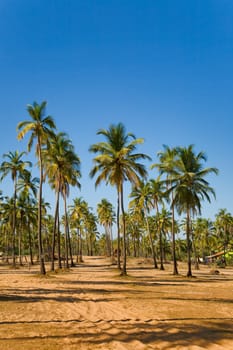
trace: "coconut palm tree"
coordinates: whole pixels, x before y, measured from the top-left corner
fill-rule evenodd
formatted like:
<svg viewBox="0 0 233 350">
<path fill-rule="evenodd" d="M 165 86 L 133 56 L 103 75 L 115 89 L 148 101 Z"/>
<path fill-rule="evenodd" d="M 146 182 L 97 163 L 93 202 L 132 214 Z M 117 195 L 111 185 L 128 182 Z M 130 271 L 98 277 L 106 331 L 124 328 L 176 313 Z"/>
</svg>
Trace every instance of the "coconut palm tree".
<svg viewBox="0 0 233 350">
<path fill-rule="evenodd" d="M 112 226 L 114 222 L 115 218 L 115 214 L 113 210 L 113 206 L 112 205 L 107 199 L 103 198 L 100 203 L 97 204 L 97 211 L 99 222 L 100 224 L 104 226 L 105 231 L 106 243 L 106 252 L 108 256 L 112 256 L 113 255 L 112 238 Z"/>
<path fill-rule="evenodd" d="M 159 236 L 160 257 L 160 270 L 164 270 L 164 266 L 163 262 L 164 258 L 164 244 L 166 241 L 166 232 L 167 234 L 170 230 L 172 225 L 171 217 L 171 213 L 163 207 L 161 211 L 159 213 L 158 211 L 155 218 L 156 220 L 156 224 L 158 228 Z"/>
<path fill-rule="evenodd" d="M 40 105 L 36 101 L 31 105 L 27 105 L 27 110 L 32 120 L 28 120 L 20 122 L 17 127 L 19 140 L 23 139 L 27 133 L 31 133 L 28 144 L 28 151 L 30 151 L 35 140 L 36 142 L 36 154 L 38 158 L 40 175 L 40 181 L 38 195 L 38 244 L 40 267 L 40 273 L 45 274 L 46 272 L 43 253 L 42 242 L 41 230 L 42 226 L 42 210 L 41 206 L 42 200 L 42 185 L 44 180 L 43 167 L 44 167 L 42 153 L 43 146 L 47 146 L 48 140 L 53 134 L 53 131 L 56 127 L 53 118 L 50 116 L 45 116 L 47 102 L 43 101 Z"/>
<path fill-rule="evenodd" d="M 153 207 L 151 195 L 151 187 L 149 182 L 145 183 L 142 181 L 140 181 L 140 184 L 132 189 L 132 191 L 129 196 L 134 199 L 129 203 L 129 208 L 135 207 L 135 206 L 142 210 L 144 219 L 145 219 L 148 235 L 150 240 L 151 248 L 152 255 L 154 263 L 154 268 L 156 269 L 158 268 L 157 263 L 155 251 L 154 244 L 150 227 L 148 219 L 148 214 L 151 208 Z"/>
<path fill-rule="evenodd" d="M 179 214 L 184 213 L 186 214 L 186 229 L 187 251 L 187 255 L 188 267 L 187 276 L 192 277 L 191 262 L 191 215 L 201 214 L 201 203 L 204 199 L 211 203 L 210 193 L 215 197 L 215 193 L 213 188 L 209 186 L 209 182 L 204 178 L 211 173 L 218 174 L 217 168 L 211 167 L 207 168 L 203 168 L 203 161 L 206 161 L 206 156 L 203 152 L 195 153 L 193 144 L 186 147 L 181 147 L 177 148 L 178 158 L 175 171 L 171 180 L 172 185 L 169 191 L 174 193 L 173 201 L 172 205 L 175 205 Z"/>
<path fill-rule="evenodd" d="M 87 256 L 93 256 L 94 244 L 96 242 L 96 238 L 100 235 L 99 234 L 97 230 L 97 218 L 90 209 L 89 209 L 86 216 L 85 217 L 84 222 L 86 237 Z"/>
<path fill-rule="evenodd" d="M 157 153 L 157 155 L 159 159 L 159 163 L 156 163 L 151 166 L 152 170 L 155 166 L 159 171 L 161 175 L 164 174 L 166 175 L 166 182 L 167 188 L 168 190 L 171 186 L 171 178 L 173 178 L 177 160 L 177 148 L 171 148 L 167 145 L 163 145 L 164 150 Z M 170 192 L 171 198 L 172 222 L 171 232 L 172 236 L 172 246 L 173 268 L 173 275 L 178 275 L 178 271 L 176 255 L 175 234 L 175 212 L 173 202 L 173 193 L 172 191 Z"/>
<path fill-rule="evenodd" d="M 144 231 L 143 228 L 143 223 L 144 223 L 142 210 L 136 206 L 131 206 L 133 207 L 129 208 L 129 212 L 127 216 L 127 230 L 131 238 L 133 246 L 133 256 L 135 257 L 140 255 L 140 247 L 142 251 L 141 239 Z"/>
<path fill-rule="evenodd" d="M 25 155 L 25 152 L 14 151 L 16 152 L 10 152 L 6 154 L 2 155 L 9 160 L 2 162 L 1 166 L 0 167 L 0 171 L 2 174 L 0 179 L 1 181 L 9 174 L 10 174 L 12 179 L 14 188 L 13 201 L 13 212 L 12 233 L 12 254 L 13 266 L 15 267 L 16 263 L 15 256 L 15 247 L 16 225 L 16 207 L 17 189 L 17 185 L 18 175 L 22 173 L 25 169 L 28 166 L 32 166 L 31 162 L 22 160 L 23 155 Z"/>
<path fill-rule="evenodd" d="M 220 209 L 216 215 L 215 217 L 216 217 L 215 223 L 216 231 L 217 235 L 221 242 L 223 246 L 224 255 L 223 253 L 224 260 L 224 264 L 226 267 L 226 257 L 225 257 L 228 244 L 230 240 L 230 235 L 232 231 L 233 223 L 233 218 L 231 214 L 225 209 Z"/>
<path fill-rule="evenodd" d="M 31 228 L 31 224 L 32 220 L 35 224 L 35 217 L 37 204 L 36 201 L 37 193 L 39 182 L 39 178 L 37 177 L 32 178 L 31 172 L 26 169 L 19 175 L 19 177 L 17 185 L 17 191 L 19 191 L 24 208 L 22 207 L 21 206 L 21 210 L 23 210 L 25 217 L 28 236 L 29 251 L 30 259 L 30 264 L 33 265 L 32 241 Z"/>
<path fill-rule="evenodd" d="M 216 231 L 212 221 L 209 219 L 198 217 L 193 223 L 192 228 L 193 226 L 193 230 L 194 244 L 197 250 L 198 256 L 199 257 L 200 255 L 204 263 L 205 260 L 205 256 L 211 255 L 214 247 L 216 244 L 216 236 L 215 231 Z M 198 268 L 198 259 L 196 263 L 196 268 Z"/>
<path fill-rule="evenodd" d="M 97 143 L 92 145 L 88 150 L 98 155 L 94 159 L 94 165 L 90 172 L 91 179 L 99 172 L 95 184 L 96 188 L 102 181 L 105 181 L 107 185 L 115 186 L 117 190 L 117 224 L 118 246 L 118 268 L 120 268 L 120 240 L 119 217 L 119 211 L 121 206 L 121 210 L 123 222 L 123 267 L 122 274 L 126 276 L 126 236 L 125 227 L 124 204 L 124 182 L 128 180 L 135 185 L 139 184 L 140 179 L 146 177 L 147 173 L 144 165 L 138 162 L 140 159 L 149 159 L 151 158 L 142 153 L 135 153 L 136 147 L 145 141 L 141 138 L 136 138 L 134 134 L 130 133 L 126 133 L 126 129 L 122 123 L 115 125 L 111 124 L 108 130 L 104 129 L 99 130 L 96 134 L 104 136 L 106 141 Z"/>
<path fill-rule="evenodd" d="M 17 185 L 17 191 L 22 192 L 24 192 L 26 196 L 30 195 L 31 193 L 36 199 L 39 183 L 39 178 L 37 177 L 33 177 L 32 179 L 32 175 L 31 172 L 26 169 L 24 169 L 19 175 L 19 177 Z"/>
<path fill-rule="evenodd" d="M 76 186 L 80 189 L 80 184 L 78 180 L 81 176 L 80 169 L 80 159 L 75 153 L 73 144 L 66 133 L 61 132 L 50 138 L 48 148 L 43 151 L 45 171 L 45 175 L 48 176 L 51 187 L 55 190 L 56 196 L 55 214 L 53 234 L 52 255 L 51 270 L 54 270 L 54 261 L 55 241 L 56 229 L 59 225 L 58 221 L 59 203 L 59 195 L 61 194 L 64 200 L 65 216 L 64 215 L 65 223 L 65 232 L 66 252 L 66 267 L 69 267 L 68 258 L 68 250 L 70 251 L 71 265 L 74 265 L 72 258 L 72 255 L 70 241 L 68 220 L 67 213 L 67 207 L 66 200 L 69 194 L 69 186 Z"/>
<path fill-rule="evenodd" d="M 73 199 L 73 205 L 69 206 L 70 211 L 71 225 L 71 226 L 76 227 L 77 232 L 78 250 L 77 258 L 77 262 L 83 262 L 82 252 L 82 248 L 83 244 L 82 241 L 82 237 L 84 230 L 84 225 L 85 219 L 88 214 L 88 203 L 80 197 L 78 198 Z"/>
</svg>

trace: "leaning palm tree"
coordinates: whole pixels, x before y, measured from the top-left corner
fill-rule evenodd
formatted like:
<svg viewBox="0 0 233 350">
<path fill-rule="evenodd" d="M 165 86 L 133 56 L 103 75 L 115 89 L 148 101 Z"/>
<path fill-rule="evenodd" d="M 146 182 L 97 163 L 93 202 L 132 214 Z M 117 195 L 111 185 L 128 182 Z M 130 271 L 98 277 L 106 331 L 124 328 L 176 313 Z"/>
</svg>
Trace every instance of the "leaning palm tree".
<svg viewBox="0 0 233 350">
<path fill-rule="evenodd" d="M 22 152 L 17 151 L 13 152 L 10 152 L 6 154 L 3 155 L 3 157 L 8 159 L 8 161 L 3 161 L 0 167 L 0 171 L 2 174 L 0 179 L 1 181 L 9 174 L 10 174 L 13 181 L 14 186 L 13 203 L 13 212 L 12 233 L 12 254 L 13 266 L 15 267 L 16 263 L 15 256 L 15 247 L 16 225 L 16 208 L 17 188 L 17 184 L 18 176 L 24 171 L 26 166 L 32 166 L 31 162 L 27 161 L 23 161 L 22 158 L 25 153 L 26 152 Z"/>
<path fill-rule="evenodd" d="M 174 196 L 172 205 L 175 205 L 179 214 L 184 213 L 186 214 L 186 229 L 187 251 L 187 255 L 188 267 L 187 276 L 192 277 L 191 262 L 191 214 L 195 215 L 196 213 L 201 214 L 201 201 L 206 199 L 209 203 L 211 201 L 209 193 L 215 197 L 215 193 L 214 190 L 205 179 L 206 176 L 212 173 L 218 174 L 218 169 L 213 167 L 209 168 L 203 168 L 203 161 L 207 160 L 206 156 L 203 152 L 195 153 L 193 144 L 186 147 L 181 147 L 177 148 L 178 154 L 178 161 L 176 165 L 176 170 L 171 181 L 172 185 L 170 191 L 174 192 Z"/>
<path fill-rule="evenodd" d="M 145 141 L 141 138 L 136 138 L 134 134 L 130 133 L 126 133 L 125 127 L 121 122 L 116 125 L 111 124 L 108 130 L 104 129 L 99 130 L 96 134 L 105 136 L 106 142 L 100 142 L 92 145 L 88 150 L 98 155 L 94 159 L 94 165 L 90 173 L 91 179 L 99 172 L 95 184 L 96 187 L 103 181 L 112 186 L 115 186 L 117 190 L 117 227 L 118 249 L 118 267 L 120 270 L 120 240 L 119 217 L 119 211 L 121 206 L 123 226 L 123 267 L 122 274 L 126 276 L 126 234 L 125 230 L 124 199 L 123 187 L 125 181 L 128 180 L 135 185 L 139 184 L 141 178 L 146 178 L 147 172 L 144 165 L 138 162 L 141 159 L 149 159 L 151 158 L 142 153 L 134 153 L 138 144 L 141 144 Z"/>
<path fill-rule="evenodd" d="M 50 116 L 45 116 L 47 102 L 45 101 L 40 104 L 35 102 L 31 105 L 27 105 L 27 110 L 32 120 L 27 121 L 23 121 L 18 124 L 17 129 L 19 131 L 18 136 L 19 140 L 23 139 L 25 135 L 29 132 L 31 133 L 28 145 L 28 151 L 30 151 L 34 141 L 36 140 L 36 154 L 38 158 L 39 163 L 40 177 L 40 181 L 38 195 L 38 247 L 39 251 L 40 271 L 41 275 L 46 273 L 43 253 L 42 242 L 42 237 L 41 233 L 42 227 L 42 210 L 41 206 L 42 200 L 42 184 L 44 179 L 43 170 L 43 162 L 42 151 L 43 147 L 47 145 L 48 139 L 53 135 L 53 131 L 56 127 L 53 118 Z"/>
</svg>

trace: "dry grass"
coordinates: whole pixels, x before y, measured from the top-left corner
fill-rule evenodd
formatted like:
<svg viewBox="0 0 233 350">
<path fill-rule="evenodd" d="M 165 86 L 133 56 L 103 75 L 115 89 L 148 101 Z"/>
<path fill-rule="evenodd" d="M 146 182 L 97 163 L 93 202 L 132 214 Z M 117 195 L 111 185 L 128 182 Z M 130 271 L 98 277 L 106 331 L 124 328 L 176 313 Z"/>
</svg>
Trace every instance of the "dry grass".
<svg viewBox="0 0 233 350">
<path fill-rule="evenodd" d="M 0 350 L 56 350 L 77 349 L 81 350 L 94 349 L 134 350 L 151 349 L 188 349 L 192 350 L 203 349 L 233 349 L 233 268 L 220 269 L 220 274 L 216 275 L 212 273 L 210 268 L 202 265 L 200 271 L 194 271 L 195 278 L 185 278 L 186 266 L 179 265 L 181 275 L 175 277 L 171 275 L 172 266 L 167 263 L 165 271 L 154 270 L 148 262 L 136 259 L 129 260 L 127 277 L 120 277 L 116 267 L 110 265 L 110 261 L 102 257 L 85 257 L 84 264 L 73 269 L 69 272 L 57 272 L 41 278 L 37 273 L 38 267 L 33 267 L 29 272 L 28 267 L 13 270 L 6 266 L 0 266 Z"/>
</svg>

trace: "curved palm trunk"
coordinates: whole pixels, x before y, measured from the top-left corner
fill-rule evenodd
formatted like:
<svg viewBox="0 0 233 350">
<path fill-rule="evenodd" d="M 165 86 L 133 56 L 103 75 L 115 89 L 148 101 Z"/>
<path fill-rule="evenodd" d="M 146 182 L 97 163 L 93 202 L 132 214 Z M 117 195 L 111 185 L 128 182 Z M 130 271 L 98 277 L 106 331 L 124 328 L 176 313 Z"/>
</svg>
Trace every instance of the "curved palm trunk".
<svg viewBox="0 0 233 350">
<path fill-rule="evenodd" d="M 122 220 L 123 222 L 123 264 L 122 275 L 127 275 L 126 264 L 127 266 L 127 262 L 126 245 L 126 233 L 125 216 L 123 200 L 123 185 L 121 185 L 120 199 L 121 203 Z"/>
<path fill-rule="evenodd" d="M 187 262 L 188 266 L 187 277 L 192 277 L 191 262 L 191 248 L 190 231 L 190 212 L 189 208 L 187 208 L 186 229 L 187 248 Z"/>
<path fill-rule="evenodd" d="M 41 149 L 40 140 L 38 140 L 38 149 L 39 155 L 40 175 L 39 191 L 38 196 L 38 251 L 39 255 L 40 271 L 41 274 L 46 274 L 44 259 L 43 253 L 42 238 L 42 210 L 41 206 L 42 200 L 42 192 L 43 174 L 43 170 L 41 154 Z"/>
<path fill-rule="evenodd" d="M 120 251 L 120 232 L 119 215 L 119 202 L 120 204 L 119 195 L 119 190 L 117 193 L 117 261 L 118 269 L 121 270 Z"/>
</svg>

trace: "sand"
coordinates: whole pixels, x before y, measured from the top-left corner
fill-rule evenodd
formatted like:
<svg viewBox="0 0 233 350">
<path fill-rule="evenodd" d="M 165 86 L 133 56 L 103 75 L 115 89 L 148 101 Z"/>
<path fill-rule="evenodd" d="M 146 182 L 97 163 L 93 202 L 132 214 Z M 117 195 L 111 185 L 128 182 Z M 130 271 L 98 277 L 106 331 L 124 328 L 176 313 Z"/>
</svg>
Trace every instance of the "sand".
<svg viewBox="0 0 233 350">
<path fill-rule="evenodd" d="M 154 270 L 147 260 L 130 259 L 128 263 L 128 277 L 120 277 L 116 267 L 111 265 L 109 259 L 104 257 L 84 257 L 84 263 L 70 270 L 43 277 L 38 275 L 38 265 L 29 270 L 27 265 L 15 270 L 0 264 L 0 350 L 55 350 L 60 349 L 64 350 L 73 349 L 85 350 L 90 349 L 113 350 L 177 349 L 194 350 L 209 349 L 213 350 L 228 349 L 233 349 L 233 268 L 219 269 L 220 275 L 211 275 L 209 266 L 201 266 L 201 270 L 193 271 L 195 278 L 185 278 L 186 267 L 180 264 L 179 267 L 181 275 L 172 277 L 172 264 L 165 264 L 166 271 Z"/>
</svg>

